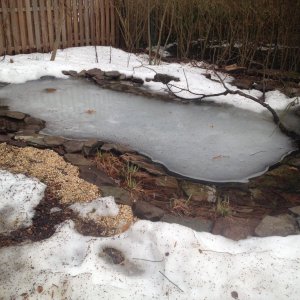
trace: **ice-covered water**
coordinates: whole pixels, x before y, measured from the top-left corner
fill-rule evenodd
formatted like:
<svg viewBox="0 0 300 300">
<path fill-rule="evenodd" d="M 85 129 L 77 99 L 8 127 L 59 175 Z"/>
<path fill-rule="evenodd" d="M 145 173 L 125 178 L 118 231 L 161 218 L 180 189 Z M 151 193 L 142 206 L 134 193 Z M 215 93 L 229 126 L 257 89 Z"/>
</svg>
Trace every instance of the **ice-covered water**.
<svg viewBox="0 0 300 300">
<path fill-rule="evenodd" d="M 46 133 L 76 138 L 97 138 L 127 145 L 136 150 L 151 157 L 155 161 L 160 162 L 173 172 L 192 178 L 217 182 L 244 181 L 263 172 L 271 165 L 277 162 L 286 154 L 293 150 L 292 141 L 280 132 L 273 123 L 269 113 L 260 114 L 253 112 L 222 104 L 186 104 L 166 102 L 133 95 L 105 90 L 89 82 L 69 80 L 52 80 L 34 81 L 16 85 L 10 85 L 0 89 L 0 104 L 7 105 L 13 110 L 18 110 L 46 120 L 47 124 Z M 49 94 L 44 91 L 48 88 L 53 88 L 57 90 Z"/>
</svg>

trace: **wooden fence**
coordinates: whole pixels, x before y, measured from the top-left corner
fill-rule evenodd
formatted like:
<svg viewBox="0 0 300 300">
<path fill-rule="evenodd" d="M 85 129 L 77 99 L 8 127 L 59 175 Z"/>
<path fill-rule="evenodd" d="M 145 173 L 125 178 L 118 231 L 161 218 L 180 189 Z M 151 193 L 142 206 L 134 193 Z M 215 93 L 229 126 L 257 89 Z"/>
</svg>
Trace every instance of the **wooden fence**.
<svg viewBox="0 0 300 300">
<path fill-rule="evenodd" d="M 117 31 L 114 4 L 114 0 L 0 0 L 0 55 L 36 52 L 48 52 L 52 50 L 56 38 L 59 37 L 59 48 L 64 48 L 76 46 L 93 45 L 117 45 L 119 36 Z"/>
</svg>

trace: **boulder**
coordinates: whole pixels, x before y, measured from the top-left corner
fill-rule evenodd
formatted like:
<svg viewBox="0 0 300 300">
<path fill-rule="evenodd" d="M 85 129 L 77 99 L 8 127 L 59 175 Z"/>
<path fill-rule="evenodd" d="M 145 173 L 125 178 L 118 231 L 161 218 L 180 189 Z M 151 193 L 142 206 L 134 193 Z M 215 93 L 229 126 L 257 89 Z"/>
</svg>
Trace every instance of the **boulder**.
<svg viewBox="0 0 300 300">
<path fill-rule="evenodd" d="M 172 76 L 167 74 L 157 73 L 154 77 L 152 81 L 156 82 L 160 82 L 164 84 L 168 84 L 171 81 L 177 81 L 177 82 L 181 80 L 177 77 Z"/>
<path fill-rule="evenodd" d="M 182 188 L 185 193 L 191 200 L 196 201 L 216 202 L 217 196 L 217 192 L 215 187 L 211 186 L 204 185 L 199 183 L 194 183 L 187 181 L 183 181 L 182 184 Z"/>
<path fill-rule="evenodd" d="M 87 77 L 91 77 L 89 78 L 95 77 L 99 79 L 103 79 L 104 77 L 104 72 L 100 69 L 96 68 L 92 68 L 94 69 L 91 69 L 87 71 L 85 71 L 84 75 Z M 82 72 L 78 73 L 81 74 L 81 73 Z"/>
<path fill-rule="evenodd" d="M 299 233 L 298 232 L 297 223 L 295 217 L 294 219 L 291 215 L 285 214 L 281 215 L 275 216 L 265 216 L 259 224 L 255 229 L 255 234 L 260 237 L 273 236 L 286 236 Z"/>
<path fill-rule="evenodd" d="M 105 73 L 104 71 L 104 76 L 110 78 L 108 79 L 112 79 L 115 80 L 120 78 L 121 74 L 120 72 L 116 71 L 106 71 Z"/>
<path fill-rule="evenodd" d="M 134 215 L 141 219 L 143 219 L 153 221 L 157 221 L 161 220 L 164 215 L 164 211 L 161 209 L 147 202 L 143 201 L 138 201 L 133 204 L 133 211 Z"/>
</svg>

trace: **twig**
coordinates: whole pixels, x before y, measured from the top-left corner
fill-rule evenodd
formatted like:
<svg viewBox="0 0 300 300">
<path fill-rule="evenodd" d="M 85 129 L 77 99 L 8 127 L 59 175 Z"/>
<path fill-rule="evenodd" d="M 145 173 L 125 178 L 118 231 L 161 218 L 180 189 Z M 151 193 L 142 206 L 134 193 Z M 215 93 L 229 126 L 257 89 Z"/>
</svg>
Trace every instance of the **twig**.
<svg viewBox="0 0 300 300">
<path fill-rule="evenodd" d="M 163 276 L 171 283 L 176 287 L 182 292 L 184 293 L 184 291 L 176 284 L 167 277 L 163 272 L 159 271 L 159 273 Z"/>
<path fill-rule="evenodd" d="M 156 262 L 154 263 L 159 262 L 163 262 L 164 260 L 165 259 L 157 260 L 151 260 L 140 258 L 133 258 L 131 259 L 138 260 L 139 260 L 151 262 Z"/>
<path fill-rule="evenodd" d="M 95 51 L 96 63 L 100 62 L 98 60 L 97 47 L 95 44 Z"/>
</svg>

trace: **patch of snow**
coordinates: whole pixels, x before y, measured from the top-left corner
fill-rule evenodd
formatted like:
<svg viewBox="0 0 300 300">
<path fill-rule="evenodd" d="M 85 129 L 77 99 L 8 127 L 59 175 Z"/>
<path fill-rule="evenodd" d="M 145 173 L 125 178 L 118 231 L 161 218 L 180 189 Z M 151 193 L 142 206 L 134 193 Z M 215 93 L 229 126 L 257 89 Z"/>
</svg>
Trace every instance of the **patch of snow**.
<svg viewBox="0 0 300 300">
<path fill-rule="evenodd" d="M 101 197 L 94 200 L 90 202 L 82 203 L 76 203 L 69 206 L 74 212 L 78 213 L 79 216 L 83 218 L 96 219 L 101 216 L 106 217 L 113 217 L 117 216 L 119 212 L 119 208 L 115 202 L 114 197 L 110 196 L 108 197 Z"/>
<path fill-rule="evenodd" d="M 99 63 L 96 64 L 95 47 L 89 46 L 84 47 L 70 48 L 62 50 L 58 50 L 55 61 L 50 61 L 50 53 L 45 54 L 41 53 L 23 54 L 12 56 L 5 56 L 4 59 L 0 58 L 0 81 L 12 83 L 23 83 L 30 80 L 34 80 L 38 79 L 42 76 L 51 75 L 60 78 L 68 78 L 60 72 L 63 70 L 71 70 L 80 71 L 84 69 L 99 68 L 105 71 L 116 70 L 129 76 L 132 75 L 145 79 L 154 77 L 155 72 L 164 73 L 180 78 L 181 82 L 173 83 L 179 87 L 187 87 L 186 77 L 187 77 L 189 89 L 195 93 L 200 93 L 209 94 L 222 92 L 224 89 L 221 84 L 210 80 L 204 76 L 208 71 L 202 68 L 198 68 L 189 64 L 167 63 L 163 62 L 158 66 L 148 65 L 148 56 L 144 54 L 137 55 L 125 52 L 116 48 L 101 46 L 96 47 L 98 56 Z M 209 99 L 218 102 L 231 104 L 241 108 L 258 112 L 266 111 L 266 109 L 250 100 L 237 95 L 227 95 Z M 287 102 L 292 102 L 296 98 L 288 99 L 280 92 L 274 93 L 271 92 L 267 93 L 266 102 L 271 101 L 273 109 L 281 109 L 286 106 Z M 160 92 L 167 92 L 166 86 L 158 82 L 146 82 L 144 87 Z M 243 91 L 255 97 L 260 97 L 262 93 L 255 90 Z M 182 92 L 178 95 L 190 98 L 196 97 L 188 92 Z M 224 78 L 226 83 L 232 82 L 233 78 L 227 75 Z M 14 62 L 10 63 L 11 58 Z M 236 89 L 234 87 L 229 88 Z"/>
<path fill-rule="evenodd" d="M 158 222 L 140 221 L 136 223 L 126 232 L 121 235 L 109 238 L 94 238 L 81 235 L 75 231 L 73 221 L 68 221 L 60 226 L 50 239 L 25 245 L 4 248 L 0 249 L 0 284 L 1 296 L 5 299 L 22 299 L 22 295 L 32 299 L 191 299 L 231 299 L 238 294 L 238 299 L 281 299 L 298 300 L 300 296 L 300 236 L 257 238 L 252 238 L 237 242 L 207 233 L 198 233 L 183 226 Z M 122 252 L 125 259 L 122 264 L 114 264 L 104 252 L 105 248 L 112 248 Z"/>
<path fill-rule="evenodd" d="M 21 174 L 14 174 L 0 169 L 0 234 L 7 234 L 15 230 L 28 227 L 32 225 L 32 219 L 34 215 L 34 210 L 35 208 L 43 198 L 46 185 L 33 178 L 29 178 Z"/>
</svg>

